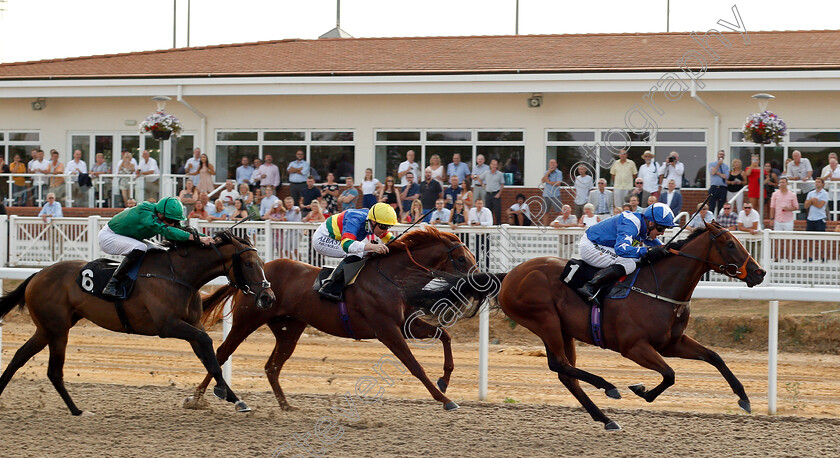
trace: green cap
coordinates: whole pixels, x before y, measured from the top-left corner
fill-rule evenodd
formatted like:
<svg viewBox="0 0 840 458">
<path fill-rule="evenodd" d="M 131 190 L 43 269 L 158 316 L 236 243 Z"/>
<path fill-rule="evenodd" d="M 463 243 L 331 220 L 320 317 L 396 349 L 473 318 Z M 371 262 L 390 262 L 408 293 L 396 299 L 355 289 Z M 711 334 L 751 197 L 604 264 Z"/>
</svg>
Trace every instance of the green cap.
<svg viewBox="0 0 840 458">
<path fill-rule="evenodd" d="M 155 207 L 156 211 L 164 215 L 165 218 L 180 221 L 185 220 L 183 206 L 177 198 L 171 197 L 165 197 L 158 202 Z"/>
</svg>

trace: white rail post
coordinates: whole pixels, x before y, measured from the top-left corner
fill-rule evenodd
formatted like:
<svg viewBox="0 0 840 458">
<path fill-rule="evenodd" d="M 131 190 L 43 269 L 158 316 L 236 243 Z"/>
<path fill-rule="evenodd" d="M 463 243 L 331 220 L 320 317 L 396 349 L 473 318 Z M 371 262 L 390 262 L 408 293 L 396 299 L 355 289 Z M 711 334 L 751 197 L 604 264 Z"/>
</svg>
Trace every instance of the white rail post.
<svg viewBox="0 0 840 458">
<path fill-rule="evenodd" d="M 768 341 L 768 414 L 772 415 L 776 413 L 777 389 L 777 374 L 778 352 L 778 313 L 779 301 L 773 300 L 769 302 L 769 318 Z"/>
<path fill-rule="evenodd" d="M 225 301 L 223 311 L 224 315 L 223 320 L 223 341 L 227 339 L 227 338 L 232 326 L 232 320 L 231 307 L 232 297 Z M 231 385 L 232 371 L 232 354 L 222 366 L 223 377 L 229 386 Z"/>
<path fill-rule="evenodd" d="M 88 216 L 88 225 L 87 229 L 88 233 L 88 241 L 90 253 L 90 259 L 97 259 L 100 255 L 100 251 L 98 238 L 99 226 L 99 221 L 100 217 L 96 215 Z"/>
<path fill-rule="evenodd" d="M 481 309 L 479 313 L 479 400 L 484 402 L 487 398 L 488 390 L 488 366 L 489 344 L 489 309 L 485 304 Z"/>
</svg>

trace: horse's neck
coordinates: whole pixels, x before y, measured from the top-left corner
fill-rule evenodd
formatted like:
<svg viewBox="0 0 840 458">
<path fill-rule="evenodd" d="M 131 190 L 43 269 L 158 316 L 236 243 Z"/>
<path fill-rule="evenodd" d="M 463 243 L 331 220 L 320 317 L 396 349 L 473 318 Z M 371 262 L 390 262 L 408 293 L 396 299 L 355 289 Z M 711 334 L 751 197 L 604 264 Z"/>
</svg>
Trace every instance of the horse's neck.
<svg viewBox="0 0 840 458">
<path fill-rule="evenodd" d="M 651 266 L 656 276 L 655 283 L 660 295 L 680 301 L 689 301 L 694 290 L 702 277 L 709 269 L 709 264 L 685 257 L 673 255 Z M 707 258 L 706 248 L 699 243 L 697 248 L 691 247 L 685 252 L 702 259 Z"/>
<path fill-rule="evenodd" d="M 160 273 L 166 275 L 174 273 L 175 277 L 193 286 L 197 289 L 216 277 L 224 274 L 224 270 L 220 256 L 213 249 L 191 246 L 184 256 L 180 255 L 176 248 L 170 248 L 169 252 L 161 252 L 155 264 Z"/>
</svg>

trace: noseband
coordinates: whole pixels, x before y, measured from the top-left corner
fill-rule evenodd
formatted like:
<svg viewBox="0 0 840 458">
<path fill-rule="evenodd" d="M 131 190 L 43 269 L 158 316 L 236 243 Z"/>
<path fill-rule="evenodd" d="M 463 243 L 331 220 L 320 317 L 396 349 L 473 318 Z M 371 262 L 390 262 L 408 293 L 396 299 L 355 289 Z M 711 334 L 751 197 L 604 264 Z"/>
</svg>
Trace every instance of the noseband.
<svg viewBox="0 0 840 458">
<path fill-rule="evenodd" d="M 225 274 L 229 281 L 229 285 L 241 290 L 245 295 L 257 295 L 251 290 L 251 286 L 256 286 L 264 288 L 262 289 L 270 288 L 271 284 L 264 277 L 262 281 L 246 282 L 242 267 L 241 255 L 246 252 L 252 251 L 257 252 L 256 248 L 250 247 L 246 247 L 235 252 L 232 258 L 232 263 L 230 269 L 225 263 L 225 259 L 221 252 L 215 244 L 211 245 L 220 258 Z M 233 272 L 231 276 L 231 269 Z"/>
<path fill-rule="evenodd" d="M 749 261 L 754 259 L 749 254 L 743 264 L 739 266 L 733 263 L 727 264 L 715 264 L 708 260 L 670 248 L 667 248 L 669 252 L 675 255 L 682 256 L 708 264 L 717 272 L 732 278 L 745 279 L 747 275 L 746 267 Z M 721 258 L 725 258 L 719 246 L 715 243 L 715 239 L 728 232 L 728 229 L 723 229 L 716 234 L 709 233 L 711 242 L 706 257 L 708 258 L 712 246 L 714 246 Z"/>
</svg>

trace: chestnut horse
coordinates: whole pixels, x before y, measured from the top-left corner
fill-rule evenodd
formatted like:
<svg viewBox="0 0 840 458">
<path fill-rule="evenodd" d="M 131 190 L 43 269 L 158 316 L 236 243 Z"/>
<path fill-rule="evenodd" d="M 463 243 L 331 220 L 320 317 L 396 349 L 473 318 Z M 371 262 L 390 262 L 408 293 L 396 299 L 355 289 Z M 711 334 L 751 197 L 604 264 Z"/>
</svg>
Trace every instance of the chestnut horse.
<svg viewBox="0 0 840 458">
<path fill-rule="evenodd" d="M 130 330 L 141 335 L 177 338 L 188 341 L 206 369 L 217 381 L 217 393 L 243 413 L 250 410 L 244 402 L 240 401 L 222 378 L 222 371 L 214 356 L 212 341 L 201 325 L 202 303 L 198 289 L 217 276 L 227 276 L 231 283 L 268 305 L 274 301 L 274 295 L 265 279 L 262 260 L 246 240 L 235 237 L 228 230 L 215 235 L 215 244 L 205 248 L 195 242 L 180 242 L 168 250 L 150 250 L 143 259 L 133 293 L 123 304 Z M 82 261 L 63 261 L 48 267 L 31 276 L 13 291 L 0 298 L 0 319 L 16 306 L 27 307 L 37 331 L 17 352 L 0 378 L 0 395 L 16 371 L 48 344 L 50 353 L 47 375 L 73 415 L 83 415 L 68 394 L 63 381 L 63 369 L 69 330 L 83 317 L 102 327 L 117 332 L 127 332 L 112 303 L 86 293 L 75 281 L 86 262 Z"/>
<path fill-rule="evenodd" d="M 222 288 L 205 299 L 205 324 L 214 322 L 220 317 L 223 303 L 233 294 L 232 329 L 216 353 L 219 364 L 223 364 L 242 342 L 262 325 L 267 324 L 275 336 L 276 344 L 265 366 L 266 375 L 280 407 L 284 410 L 293 410 L 279 384 L 279 374 L 284 364 L 292 354 L 301 335 L 308 324 L 328 334 L 347 338 L 380 340 L 428 390 L 434 399 L 442 403 L 447 411 L 459 406 L 444 395 L 454 366 L 449 335 L 445 329 L 436 327 L 419 319 L 406 320 L 414 313 L 417 304 L 407 298 L 412 296 L 408 291 L 420 292 L 432 279 L 448 274 L 464 275 L 476 269 L 475 258 L 456 235 L 428 227 L 424 230 L 411 231 L 389 244 L 390 253 L 369 259 L 354 283 L 344 291 L 350 328 L 342 323 L 338 304 L 322 299 L 312 288 L 321 268 L 289 259 L 278 259 L 265 264 L 266 274 L 278 299 L 270 309 L 264 310 L 255 305 L 253 299 L 229 287 Z M 406 333 L 415 339 L 440 338 L 444 348 L 444 373 L 435 386 L 413 355 L 406 340 Z M 200 401 L 212 376 L 208 375 L 185 405 Z M 480 300 L 481 292 L 464 292 L 469 297 Z"/>
<path fill-rule="evenodd" d="M 718 355 L 684 334 L 690 311 L 687 304 L 701 277 L 710 270 L 741 280 L 751 287 L 762 283 L 765 272 L 728 230 L 714 222 L 706 224 L 706 229 L 694 232 L 686 239 L 670 245 L 670 255 L 654 264 L 641 266 L 635 285 L 636 289 L 626 299 L 606 299 L 602 311 L 603 345 L 644 367 L 659 372 L 663 379 L 659 385 L 649 391 L 640 383 L 629 388 L 649 403 L 674 383 L 675 374 L 661 356 L 676 357 L 706 361 L 718 369 L 739 399 L 739 407 L 750 413 L 750 403 L 742 385 Z M 590 322 L 590 306 L 560 278 L 568 260 L 552 257 L 541 257 L 520 264 L 504 277 L 498 299 L 501 308 L 509 317 L 538 335 L 546 345 L 549 368 L 558 373 L 559 380 L 567 387 L 595 421 L 603 422 L 606 430 L 617 430 L 621 427 L 605 415 L 580 388 L 579 380 L 605 390 L 608 397 L 621 398 L 616 387 L 598 376 L 576 368 L 575 340 L 593 344 Z"/>
</svg>

